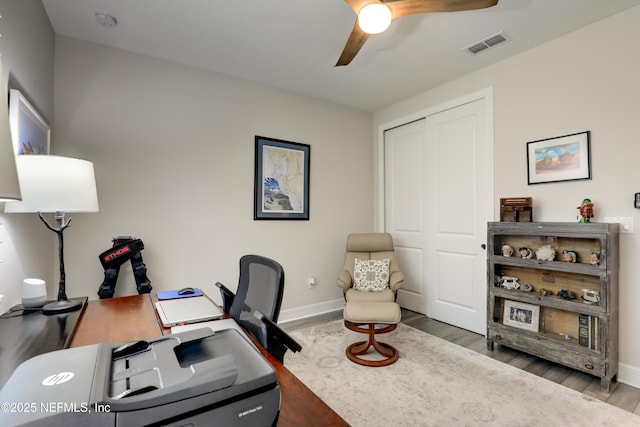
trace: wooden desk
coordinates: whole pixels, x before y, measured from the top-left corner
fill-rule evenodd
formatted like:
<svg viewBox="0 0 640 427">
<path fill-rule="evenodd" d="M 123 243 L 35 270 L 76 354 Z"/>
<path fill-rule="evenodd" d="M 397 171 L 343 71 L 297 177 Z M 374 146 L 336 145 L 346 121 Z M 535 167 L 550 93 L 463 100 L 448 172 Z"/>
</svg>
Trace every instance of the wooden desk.
<svg viewBox="0 0 640 427">
<path fill-rule="evenodd" d="M 75 347 L 103 342 L 124 342 L 155 338 L 164 333 L 156 316 L 154 307 L 149 294 L 89 301 L 82 315 L 70 342 L 69 347 Z"/>
<path fill-rule="evenodd" d="M 8 381 L 11 375 L 20 364 L 35 356 L 48 352 L 62 349 L 69 346 L 70 339 L 77 324 L 81 311 L 79 310 L 66 313 L 46 315 L 39 310 L 35 311 L 28 310 L 24 313 L 21 306 L 16 306 L 14 311 L 6 312 L 0 320 L 0 388 Z M 85 306 L 88 297 L 72 298 L 81 301 Z"/>
<path fill-rule="evenodd" d="M 123 342 L 154 338 L 170 332 L 169 328 L 163 328 L 157 318 L 152 299 L 149 294 L 90 301 L 83 312 L 69 346 L 74 347 L 102 342 Z M 286 368 L 258 344 L 257 346 L 265 357 L 275 367 L 281 391 L 281 409 L 277 425 L 294 427 L 315 426 L 349 426 L 346 422 Z"/>
</svg>

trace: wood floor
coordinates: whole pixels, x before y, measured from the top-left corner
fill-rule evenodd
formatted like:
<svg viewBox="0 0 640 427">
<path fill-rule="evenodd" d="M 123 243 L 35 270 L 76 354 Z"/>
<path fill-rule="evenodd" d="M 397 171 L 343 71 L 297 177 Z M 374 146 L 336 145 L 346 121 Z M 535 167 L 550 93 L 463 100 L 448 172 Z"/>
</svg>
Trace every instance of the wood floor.
<svg viewBox="0 0 640 427">
<path fill-rule="evenodd" d="M 608 394 L 604 393 L 600 390 L 600 379 L 593 376 L 496 344 L 494 352 L 487 350 L 486 340 L 484 336 L 428 318 L 424 315 L 403 309 L 402 314 L 402 323 L 466 348 L 470 349 L 523 370 L 557 383 L 635 414 L 640 415 L 640 389 L 621 383 L 612 383 L 612 392 Z M 342 312 L 336 312 L 311 319 L 286 323 L 282 325 L 284 329 L 290 331 L 308 326 L 342 318 Z"/>
</svg>

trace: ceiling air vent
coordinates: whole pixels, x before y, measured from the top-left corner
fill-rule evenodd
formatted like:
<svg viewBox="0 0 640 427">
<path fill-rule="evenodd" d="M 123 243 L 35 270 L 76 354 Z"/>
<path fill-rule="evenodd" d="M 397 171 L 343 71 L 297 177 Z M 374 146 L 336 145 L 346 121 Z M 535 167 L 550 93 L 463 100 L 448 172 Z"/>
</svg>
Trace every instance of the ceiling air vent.
<svg viewBox="0 0 640 427">
<path fill-rule="evenodd" d="M 508 40 L 507 35 L 503 32 L 494 35 L 480 42 L 474 44 L 464 49 L 473 54 L 476 54 L 499 44 Z"/>
</svg>

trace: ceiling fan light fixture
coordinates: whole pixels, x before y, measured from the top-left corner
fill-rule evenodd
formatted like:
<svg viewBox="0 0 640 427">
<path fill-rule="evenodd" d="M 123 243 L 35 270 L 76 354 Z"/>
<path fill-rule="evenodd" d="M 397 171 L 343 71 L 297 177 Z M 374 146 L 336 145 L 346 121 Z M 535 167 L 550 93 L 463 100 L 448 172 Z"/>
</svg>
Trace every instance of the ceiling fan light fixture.
<svg viewBox="0 0 640 427">
<path fill-rule="evenodd" d="M 369 34 L 378 34 L 383 32 L 389 28 L 392 18 L 392 13 L 389 7 L 381 3 L 369 3 L 361 8 L 358 14 L 358 24 L 363 31 Z"/>
</svg>

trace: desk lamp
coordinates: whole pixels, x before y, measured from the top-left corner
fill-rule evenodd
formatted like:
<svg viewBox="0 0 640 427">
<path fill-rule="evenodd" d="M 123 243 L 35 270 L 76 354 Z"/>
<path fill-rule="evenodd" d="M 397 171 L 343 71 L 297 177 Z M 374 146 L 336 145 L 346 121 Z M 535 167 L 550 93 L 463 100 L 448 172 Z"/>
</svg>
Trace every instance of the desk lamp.
<svg viewBox="0 0 640 427">
<path fill-rule="evenodd" d="M 57 301 L 47 304 L 41 309 L 44 314 L 53 314 L 69 312 L 79 309 L 82 305 L 81 300 L 69 300 L 66 295 L 65 282 L 63 232 L 70 224 L 71 219 L 65 219 L 65 213 L 76 212 L 98 212 L 98 203 L 93 164 L 88 161 L 65 157 L 49 155 L 22 155 L 15 158 L 22 196 L 22 202 L 15 202 L 5 205 L 5 212 L 15 213 L 22 212 L 37 212 L 40 218 L 47 228 L 58 234 L 60 272 L 59 285 Z M 53 212 L 58 227 L 51 226 L 44 217 L 42 212 Z"/>
</svg>

